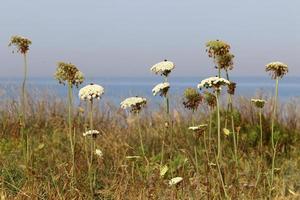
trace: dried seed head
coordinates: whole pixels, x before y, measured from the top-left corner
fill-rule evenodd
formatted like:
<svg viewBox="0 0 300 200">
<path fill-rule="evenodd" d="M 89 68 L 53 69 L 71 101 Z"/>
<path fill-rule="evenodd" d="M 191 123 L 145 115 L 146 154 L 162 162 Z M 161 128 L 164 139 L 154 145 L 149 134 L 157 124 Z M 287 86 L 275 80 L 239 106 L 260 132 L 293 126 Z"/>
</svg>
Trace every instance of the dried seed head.
<svg viewBox="0 0 300 200">
<path fill-rule="evenodd" d="M 230 82 L 229 86 L 228 84 L 228 89 L 227 90 L 228 94 L 233 95 L 235 94 L 236 84 L 235 82 Z"/>
<path fill-rule="evenodd" d="M 203 99 L 202 95 L 195 89 L 193 88 L 187 88 L 184 92 L 184 99 L 183 104 L 185 108 L 195 111 L 199 106 Z"/>
<path fill-rule="evenodd" d="M 83 84 L 84 78 L 83 73 L 79 71 L 77 67 L 74 64 L 70 63 L 59 62 L 55 73 L 55 77 L 59 82 L 61 84 L 66 84 L 66 82 L 67 82 L 71 83 L 72 87 L 74 84 L 77 88 L 82 82 Z"/>
<path fill-rule="evenodd" d="M 29 45 L 30 46 L 32 42 L 28 39 L 24 37 L 20 36 L 19 36 L 15 35 L 17 36 L 12 36 L 10 40 L 9 46 L 15 46 L 17 48 L 17 52 L 20 52 L 22 54 L 26 54 L 29 49 Z"/>
<path fill-rule="evenodd" d="M 211 40 L 206 43 L 206 50 L 208 54 L 209 58 L 210 57 L 216 58 L 217 56 L 221 56 L 226 54 L 229 53 L 230 47 L 230 45 L 223 41 L 219 40 Z"/>
<path fill-rule="evenodd" d="M 230 53 L 226 53 L 226 54 L 219 56 L 216 58 L 217 63 L 220 68 L 221 69 L 228 70 L 232 70 L 233 68 L 233 63 L 234 65 L 233 61 L 234 55 Z"/>
<path fill-rule="evenodd" d="M 213 108 L 215 107 L 217 102 L 216 99 L 215 95 L 209 92 L 205 91 L 204 94 L 204 99 L 208 106 L 211 106 L 209 107 Z"/>
</svg>

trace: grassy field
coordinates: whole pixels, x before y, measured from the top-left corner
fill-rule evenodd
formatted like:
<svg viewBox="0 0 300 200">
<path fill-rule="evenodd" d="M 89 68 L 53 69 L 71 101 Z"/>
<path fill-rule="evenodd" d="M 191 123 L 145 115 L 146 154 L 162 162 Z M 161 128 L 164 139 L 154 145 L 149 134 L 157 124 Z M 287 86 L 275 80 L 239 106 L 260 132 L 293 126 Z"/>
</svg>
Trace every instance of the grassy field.
<svg viewBox="0 0 300 200">
<path fill-rule="evenodd" d="M 95 106 L 93 119 L 93 127 L 102 133 L 94 139 L 96 148 L 101 149 L 103 155 L 93 157 L 94 191 L 94 199 L 223 199 L 227 198 L 236 199 L 265 199 L 269 197 L 270 189 L 270 177 L 272 162 L 272 152 L 270 140 L 270 129 L 272 109 L 270 98 L 263 111 L 263 148 L 260 147 L 260 135 L 258 112 L 248 98 L 235 98 L 233 115 L 235 123 L 237 153 L 235 157 L 233 137 L 232 132 L 228 136 L 222 133 L 222 159 L 216 159 L 217 143 L 216 111 L 212 111 L 212 121 L 211 138 L 209 138 L 209 127 L 200 132 L 195 132 L 188 130 L 189 126 L 201 124 L 209 124 L 209 108 L 204 104 L 194 113 L 183 109 L 179 100 L 177 108 L 172 108 L 170 112 L 172 122 L 166 127 L 166 120 L 163 110 L 151 111 L 146 108 L 137 116 L 128 115 L 120 108 L 107 104 L 100 107 Z M 72 162 L 68 136 L 67 109 L 66 103 L 62 100 L 49 95 L 36 100 L 29 100 L 27 107 L 27 115 L 25 131 L 28 136 L 28 146 L 29 158 L 27 163 L 24 153 L 24 140 L 20 137 L 19 106 L 17 102 L 12 100 L 1 102 L 0 121 L 0 172 L 1 178 L 0 199 L 91 199 L 88 164 L 86 155 L 89 151 L 86 147 L 86 138 L 82 135 L 89 125 L 85 104 L 80 107 L 74 107 L 73 130 L 75 134 L 75 168 L 73 176 L 71 174 Z M 275 127 L 275 139 L 277 146 L 274 181 L 271 197 L 275 199 L 299 199 L 300 187 L 300 149 L 299 139 L 300 127 L 299 100 L 295 99 L 280 105 Z M 221 107 L 221 127 L 225 125 L 226 106 Z M 183 177 L 182 181 L 174 185 L 169 185 L 169 180 L 175 177 Z M 144 151 L 142 151 L 140 143 L 141 134 Z"/>
</svg>

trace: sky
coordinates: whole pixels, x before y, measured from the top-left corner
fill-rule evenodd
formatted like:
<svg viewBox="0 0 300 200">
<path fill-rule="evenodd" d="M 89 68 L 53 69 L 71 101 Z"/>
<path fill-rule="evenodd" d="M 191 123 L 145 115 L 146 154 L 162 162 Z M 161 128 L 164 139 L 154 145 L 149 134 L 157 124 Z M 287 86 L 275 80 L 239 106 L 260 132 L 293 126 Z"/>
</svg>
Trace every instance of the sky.
<svg viewBox="0 0 300 200">
<path fill-rule="evenodd" d="M 231 44 L 231 50 L 235 57 L 235 66 L 231 74 L 237 76 L 265 76 L 264 65 L 272 61 L 282 61 L 289 65 L 289 76 L 300 76 L 300 61 L 299 57 L 300 47 L 300 0 L 205 0 L 63 0 L 2 0 L 0 8 L 0 77 L 17 77 L 23 75 L 23 61 L 21 55 L 11 53 L 13 49 L 8 47 L 9 39 L 12 35 L 21 35 L 29 38 L 33 41 L 28 55 L 29 71 L 30 76 L 42 76 L 49 77 L 53 75 L 58 61 L 72 62 L 87 76 L 101 77 L 124 76 L 153 76 L 149 70 L 152 65 L 165 59 L 173 61 L 176 65 L 173 76 L 207 76 L 216 74 L 212 61 L 205 52 L 205 43 L 210 40 L 221 39 Z"/>
</svg>

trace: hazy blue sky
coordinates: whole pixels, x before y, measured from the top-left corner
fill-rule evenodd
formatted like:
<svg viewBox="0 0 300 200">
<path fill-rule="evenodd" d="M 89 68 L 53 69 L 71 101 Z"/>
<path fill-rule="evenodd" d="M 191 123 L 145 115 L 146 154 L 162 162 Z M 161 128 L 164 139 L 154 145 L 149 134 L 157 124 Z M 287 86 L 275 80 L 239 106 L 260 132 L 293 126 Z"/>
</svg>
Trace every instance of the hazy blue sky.
<svg viewBox="0 0 300 200">
<path fill-rule="evenodd" d="M 300 76 L 300 0 L 221 0 L 217 1 L 209 0 L 204 1 L 200 0 L 47 0 L 2 0 L 0 8 L 0 63 L 1 67 L 0 76 L 22 76 L 22 57 L 11 53 L 11 49 L 7 47 L 11 35 L 18 34 L 31 38 L 33 42 L 29 54 L 30 76 L 52 76 L 55 70 L 57 61 L 70 61 L 75 64 L 88 76 L 150 76 L 149 66 L 166 58 L 175 62 L 177 67 L 173 74 L 175 76 L 187 75 L 196 76 L 214 75 L 212 61 L 207 57 L 204 45 L 206 41 L 213 39 L 220 39 L 229 42 L 232 46 L 232 51 L 236 56 L 233 75 L 265 75 L 264 65 L 271 61 L 282 61 L 290 65 L 290 75 Z"/>
</svg>

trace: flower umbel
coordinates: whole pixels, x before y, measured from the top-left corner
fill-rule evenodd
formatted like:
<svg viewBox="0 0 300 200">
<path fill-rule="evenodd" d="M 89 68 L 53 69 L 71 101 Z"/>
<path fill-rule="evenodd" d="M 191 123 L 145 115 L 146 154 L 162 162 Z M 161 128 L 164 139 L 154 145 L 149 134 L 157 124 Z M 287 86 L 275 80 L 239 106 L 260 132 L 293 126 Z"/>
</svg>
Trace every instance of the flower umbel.
<svg viewBox="0 0 300 200">
<path fill-rule="evenodd" d="M 272 78 L 275 79 L 278 77 L 278 78 L 282 78 L 284 75 L 288 73 L 288 65 L 284 63 L 280 62 L 276 61 L 278 62 L 272 62 L 266 65 L 266 72 L 269 72 L 270 73 Z"/>
<path fill-rule="evenodd" d="M 195 89 L 193 88 L 187 88 L 184 92 L 184 99 L 183 104 L 185 108 L 195 111 L 199 106 L 203 99 L 202 95 Z"/>
<path fill-rule="evenodd" d="M 214 88 L 216 90 L 220 90 L 220 87 L 225 85 L 229 85 L 230 83 L 229 81 L 223 78 L 215 77 L 212 77 L 205 79 L 200 82 L 197 87 L 200 89 L 203 88 Z"/>
<path fill-rule="evenodd" d="M 79 98 L 82 100 L 87 100 L 92 101 L 94 99 L 100 99 L 101 97 L 104 93 L 104 88 L 102 86 L 95 84 L 92 83 L 84 87 L 79 90 Z"/>
<path fill-rule="evenodd" d="M 55 77 L 59 82 L 60 84 L 64 84 L 67 82 L 68 82 L 77 87 L 84 81 L 84 77 L 82 72 L 80 72 L 76 66 L 74 64 L 70 63 L 59 62 L 57 68 L 55 75 Z"/>
<path fill-rule="evenodd" d="M 223 55 L 217 57 L 217 61 L 216 59 L 218 66 L 221 68 L 219 69 L 232 70 L 233 68 L 233 63 L 234 65 L 233 61 L 234 55 L 230 53 L 227 53 Z"/>
<path fill-rule="evenodd" d="M 163 61 L 158 63 L 152 66 L 150 70 L 156 74 L 164 75 L 166 78 L 168 75 L 175 67 L 174 63 L 170 61 L 166 60 Z"/>
<path fill-rule="evenodd" d="M 168 91 L 170 87 L 170 84 L 167 82 L 163 82 L 165 83 L 160 83 L 155 86 L 152 90 L 153 95 L 156 96 L 158 94 L 163 97 L 165 97 L 166 96 Z"/>
<path fill-rule="evenodd" d="M 205 91 L 204 94 L 204 99 L 207 105 L 213 108 L 216 106 L 216 96 L 212 93 Z"/>
<path fill-rule="evenodd" d="M 84 138 L 86 136 L 91 136 L 95 137 L 101 133 L 97 130 L 90 130 L 83 133 Z"/>
<path fill-rule="evenodd" d="M 19 36 L 15 35 L 17 36 L 12 36 L 10 40 L 9 46 L 13 46 L 12 45 L 16 47 L 17 48 L 17 52 L 20 52 L 22 54 L 26 54 L 29 49 L 29 47 L 32 43 L 31 40 L 28 39 L 24 37 L 20 36 Z"/>
<path fill-rule="evenodd" d="M 228 53 L 230 49 L 230 45 L 223 41 L 219 40 L 210 40 L 212 41 L 208 41 L 206 44 L 207 49 L 206 50 L 208 54 L 209 57 L 211 57 L 215 58 L 216 56 L 220 56 L 224 55 Z"/>
<path fill-rule="evenodd" d="M 187 129 L 195 132 L 204 132 L 202 131 L 206 130 L 207 126 L 207 124 L 203 124 L 196 126 L 192 126 Z"/>
<path fill-rule="evenodd" d="M 258 108 L 263 108 L 266 102 L 265 100 L 261 99 L 251 99 L 251 102 L 255 104 L 254 105 Z"/>
<path fill-rule="evenodd" d="M 120 103 L 122 109 L 126 109 L 129 108 L 131 109 L 130 112 L 137 113 L 139 113 L 141 109 L 141 108 L 145 106 L 147 102 L 146 98 L 140 97 L 130 97 L 128 98 L 127 98 L 123 101 Z"/>
</svg>

